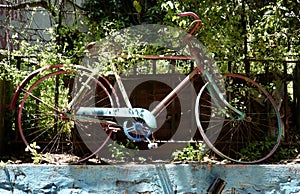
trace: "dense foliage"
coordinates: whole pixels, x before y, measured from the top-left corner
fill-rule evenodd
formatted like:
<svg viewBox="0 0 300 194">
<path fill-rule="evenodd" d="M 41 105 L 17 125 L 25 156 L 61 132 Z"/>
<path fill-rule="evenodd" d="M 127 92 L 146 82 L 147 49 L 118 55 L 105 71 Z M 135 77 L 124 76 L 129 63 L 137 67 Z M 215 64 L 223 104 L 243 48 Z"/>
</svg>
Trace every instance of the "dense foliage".
<svg viewBox="0 0 300 194">
<path fill-rule="evenodd" d="M 9 63 L 10 68 L 14 68 L 13 61 L 19 57 L 32 60 L 19 60 L 18 63 L 33 63 L 39 66 L 61 62 L 78 63 L 84 48 L 89 42 L 96 41 L 119 29 L 130 26 L 145 23 L 157 23 L 179 27 L 184 29 L 188 27 L 193 18 L 179 18 L 178 14 L 187 11 L 192 11 L 199 15 L 204 24 L 202 29 L 196 35 L 215 56 L 216 60 L 225 66 L 223 69 L 227 70 L 228 60 L 231 65 L 230 70 L 255 74 L 265 72 L 265 65 L 261 61 L 279 61 L 288 60 L 295 61 L 299 60 L 299 28 L 300 24 L 299 13 L 299 3 L 295 1 L 285 1 L 281 0 L 273 1 L 238 0 L 232 1 L 222 0 L 217 2 L 209 0 L 205 1 L 185 0 L 179 1 L 147 0 L 115 1 L 117 0 L 101 1 L 86 0 L 80 8 L 72 10 L 73 23 L 66 21 L 68 12 L 66 11 L 67 3 L 63 1 L 46 7 L 49 15 L 53 18 L 54 22 L 52 27 L 43 31 L 51 37 L 46 40 L 37 39 L 35 42 L 25 39 L 20 42 L 19 37 L 26 37 L 26 27 L 24 31 L 12 32 L 12 39 L 18 49 L 6 53 L 8 61 L 1 63 L 2 69 Z M 281 73 L 283 69 L 282 63 L 269 63 L 269 69 Z M 294 68 L 291 64 L 288 68 Z"/>
<path fill-rule="evenodd" d="M 141 0 L 139 1 L 109 1 L 105 4 L 97 1 L 87 1 L 90 21 L 92 21 L 94 30 L 89 30 L 93 33 L 93 37 L 100 37 L 112 31 L 112 29 L 118 29 L 126 26 L 144 23 L 158 23 L 185 28 L 190 24 L 192 18 L 179 18 L 178 14 L 187 11 L 192 11 L 198 14 L 204 24 L 202 30 L 198 32 L 197 36 L 215 56 L 218 61 L 231 61 L 235 63 L 235 68 L 246 69 L 247 73 L 250 73 L 250 65 L 248 60 L 257 61 L 263 61 L 270 60 L 274 61 L 291 60 L 299 60 L 299 29 L 300 23 L 299 16 L 299 3 L 295 1 L 249 1 L 241 0 L 229 1 L 225 0 L 219 1 L 197 1 L 193 0 L 173 1 L 151 1 Z M 261 63 L 254 63 L 251 71 L 263 71 Z M 274 64 L 269 68 L 281 71 L 283 67 L 278 67 L 278 64 Z M 96 32 L 100 36 L 95 36 Z"/>
<path fill-rule="evenodd" d="M 213 53 L 223 72 L 229 71 L 247 74 L 260 80 L 259 75 L 264 75 L 271 72 L 276 76 L 269 80 L 260 82 L 274 82 L 270 87 L 277 88 L 286 72 L 292 74 L 295 67 L 294 61 L 299 61 L 300 39 L 300 18 L 299 1 L 273 0 L 266 1 L 252 0 L 235 0 L 231 1 L 225 0 L 214 1 L 210 0 L 199 1 L 194 0 L 97 0 L 85 0 L 84 4 L 78 5 L 70 1 L 55 1 L 52 5 L 49 0 L 46 7 L 44 2 L 40 5 L 50 16 L 54 24 L 44 31 L 48 38 L 31 40 L 25 38 L 20 41 L 19 37 L 27 37 L 26 24 L 21 31 L 16 31 L 12 23 L 2 23 L 1 27 L 11 29 L 11 35 L 10 40 L 16 49 L 3 49 L 0 65 L 0 79 L 10 80 L 13 86 L 17 85 L 28 73 L 40 67 L 51 64 L 62 63 L 70 64 L 80 62 L 85 51 L 86 45 L 109 35 L 113 32 L 129 26 L 147 23 L 155 23 L 178 27 L 183 29 L 187 29 L 193 18 L 181 18 L 177 15 L 182 12 L 192 11 L 198 14 L 204 25 L 202 29 L 197 32 L 196 37 Z M 12 10 L 17 9 L 25 9 L 26 6 L 13 6 L 9 8 L 0 8 Z M 72 12 L 71 22 L 67 20 L 69 14 L 68 10 Z M 36 13 L 38 9 L 32 9 L 32 16 Z M 28 3 L 28 7 L 37 5 Z M 282 61 L 293 61 L 289 63 L 282 63 Z"/>
</svg>

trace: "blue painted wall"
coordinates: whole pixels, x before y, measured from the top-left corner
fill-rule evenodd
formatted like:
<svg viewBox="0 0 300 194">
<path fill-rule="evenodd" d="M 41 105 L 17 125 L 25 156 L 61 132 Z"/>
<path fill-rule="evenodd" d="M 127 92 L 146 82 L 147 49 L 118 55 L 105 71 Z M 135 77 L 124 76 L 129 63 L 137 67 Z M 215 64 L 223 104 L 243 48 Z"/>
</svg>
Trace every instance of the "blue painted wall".
<svg viewBox="0 0 300 194">
<path fill-rule="evenodd" d="M 165 193 L 169 194 L 174 193 L 205 193 L 215 177 L 218 177 L 226 181 L 227 183 L 222 193 L 226 193 L 230 194 L 237 193 L 253 194 L 257 193 L 284 194 L 300 193 L 300 165 L 208 165 L 194 164 L 186 165 L 154 164 L 152 165 L 56 165 L 10 165 L 0 166 L 0 193 L 62 193 L 125 193 L 155 193 L 160 194 Z"/>
</svg>

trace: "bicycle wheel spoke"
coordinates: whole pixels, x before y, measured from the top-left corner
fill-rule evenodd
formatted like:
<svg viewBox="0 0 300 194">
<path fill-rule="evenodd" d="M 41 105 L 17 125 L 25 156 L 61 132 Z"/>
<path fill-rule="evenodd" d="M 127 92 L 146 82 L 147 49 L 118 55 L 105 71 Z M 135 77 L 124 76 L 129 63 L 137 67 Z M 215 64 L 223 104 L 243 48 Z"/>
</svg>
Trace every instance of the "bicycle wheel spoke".
<svg viewBox="0 0 300 194">
<path fill-rule="evenodd" d="M 227 90 L 226 98 L 229 104 L 245 114 L 244 116 L 240 115 L 234 109 L 227 107 L 226 103 L 222 102 L 216 102 L 216 97 L 211 97 L 206 89 L 202 91 L 200 98 L 199 109 L 198 127 L 204 140 L 211 149 L 217 154 L 222 157 L 236 162 L 247 163 L 261 162 L 271 156 L 277 148 L 282 132 L 282 126 L 280 116 L 273 99 L 257 83 L 250 79 L 240 75 L 229 74 L 225 77 L 230 81 L 225 82 L 226 87 L 231 89 Z M 216 113 L 217 117 L 212 116 Z M 223 112 L 225 114 L 218 114 Z"/>
<path fill-rule="evenodd" d="M 42 103 L 44 106 L 48 106 L 47 107 L 52 109 L 53 110 L 58 111 L 58 109 L 52 106 L 44 101 L 40 98 L 36 96 L 29 92 L 25 92 L 25 94 L 30 95 L 28 96 L 35 98 L 33 99 L 38 100 L 38 103 Z"/>
<path fill-rule="evenodd" d="M 18 112 L 18 123 L 20 134 L 26 146 L 30 146 L 34 141 L 42 149 L 36 150 L 42 154 L 47 153 L 72 153 L 75 145 L 71 137 L 77 134 L 78 138 L 88 144 L 92 142 L 93 146 L 85 145 L 95 155 L 95 150 L 99 150 L 107 140 L 107 135 L 101 123 L 105 124 L 97 117 L 81 117 L 72 114 L 79 108 L 83 106 L 94 107 L 113 107 L 112 97 L 101 81 L 108 83 L 103 77 L 89 79 L 92 72 L 84 67 L 77 66 L 73 68 L 68 66 L 68 70 L 61 70 L 60 67 L 51 72 L 43 74 L 33 81 L 28 83 L 28 87 L 21 88 L 23 97 Z M 83 84 L 88 84 L 88 89 L 80 90 Z M 79 147 L 78 150 L 84 150 L 82 154 L 86 154 L 86 148 Z M 78 94 L 78 91 L 83 91 L 83 93 Z M 81 80 L 80 83 L 75 80 Z M 72 102 L 71 106 L 67 104 Z M 99 132 L 105 135 L 99 135 Z M 75 97 L 76 101 L 72 101 Z M 114 91 L 111 92 L 115 95 Z"/>
</svg>

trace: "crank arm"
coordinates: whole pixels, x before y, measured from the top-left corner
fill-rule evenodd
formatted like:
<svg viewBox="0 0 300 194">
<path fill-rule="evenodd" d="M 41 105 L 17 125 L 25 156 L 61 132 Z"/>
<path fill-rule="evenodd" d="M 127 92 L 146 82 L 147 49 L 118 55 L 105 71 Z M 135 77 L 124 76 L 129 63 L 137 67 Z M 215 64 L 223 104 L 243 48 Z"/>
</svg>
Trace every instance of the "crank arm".
<svg viewBox="0 0 300 194">
<path fill-rule="evenodd" d="M 146 124 L 151 128 L 156 128 L 157 126 L 156 120 L 153 114 L 149 111 L 145 109 L 141 108 L 106 108 L 88 107 L 80 107 L 76 114 L 83 115 L 103 116 L 112 117 L 128 117 L 128 118 L 132 117 L 139 118 L 145 121 Z"/>
</svg>

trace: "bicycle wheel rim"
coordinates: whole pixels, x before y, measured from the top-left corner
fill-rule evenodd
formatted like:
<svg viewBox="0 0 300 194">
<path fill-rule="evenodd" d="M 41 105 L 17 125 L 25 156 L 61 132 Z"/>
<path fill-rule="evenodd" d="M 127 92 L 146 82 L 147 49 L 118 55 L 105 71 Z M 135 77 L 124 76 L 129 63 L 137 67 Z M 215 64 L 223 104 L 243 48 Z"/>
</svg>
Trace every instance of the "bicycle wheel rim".
<svg viewBox="0 0 300 194">
<path fill-rule="evenodd" d="M 196 117 L 198 127 L 201 134 L 208 147 L 214 151 L 218 155 L 229 160 L 240 163 L 258 163 L 263 161 L 270 157 L 275 151 L 280 143 L 283 127 L 278 109 L 275 102 L 268 92 L 257 83 L 254 81 L 242 75 L 231 74 L 227 74 L 223 76 L 232 79 L 232 84 L 236 83 L 240 84 L 235 88 L 230 88 L 228 80 L 226 83 L 227 91 L 227 96 L 232 94 L 232 99 L 227 99 L 231 104 L 243 111 L 246 115 L 244 120 L 240 120 L 232 118 L 229 119 L 224 113 L 223 115 L 224 119 L 219 128 L 220 131 L 217 137 L 212 138 L 207 135 L 208 131 L 203 121 Z M 211 87 L 208 83 L 201 90 L 197 98 L 198 107 L 200 107 L 200 98 L 204 95 L 206 87 Z M 240 146 L 237 151 L 226 151 L 221 145 L 221 141 L 228 144 L 223 147 L 229 148 L 233 150 L 234 146 Z M 232 142 L 228 140 L 230 134 L 232 139 L 240 134 L 239 138 L 242 138 L 241 143 L 236 140 L 236 145 Z M 196 115 L 201 115 L 201 108 L 195 108 Z M 265 100 L 263 104 L 259 104 L 253 100 L 258 101 L 263 99 Z M 242 95 L 246 91 L 249 97 Z M 215 121 L 211 118 L 208 122 L 213 122 Z M 275 124 L 268 122 L 272 119 Z M 254 94 L 258 94 L 259 91 L 259 95 L 254 98 Z M 227 141 L 223 136 L 227 135 Z M 256 113 L 258 110 L 263 112 Z M 226 108 L 222 107 L 224 111 Z M 267 110 L 266 113 L 262 111 Z M 228 130 L 224 132 L 225 128 Z M 251 92 L 257 92 L 252 94 Z M 265 149 L 260 151 L 259 149 Z M 229 113 L 227 108 L 227 113 Z"/>
<path fill-rule="evenodd" d="M 67 106 L 68 102 L 61 106 L 57 106 L 57 110 L 52 106 L 48 104 L 44 105 L 44 100 L 49 100 L 50 103 L 51 101 L 46 98 L 54 97 L 47 93 L 47 88 L 44 92 L 45 94 L 37 96 L 34 96 L 33 93 L 38 90 L 37 88 L 43 85 L 43 82 L 46 82 L 52 78 L 57 77 L 64 77 L 68 76 L 72 71 L 79 71 L 80 67 L 76 66 L 77 67 L 68 67 L 68 70 L 58 69 L 60 70 L 50 73 L 46 74 L 41 77 L 30 86 L 28 90 L 26 90 L 19 107 L 18 116 L 18 124 L 20 135 L 23 141 L 28 148 L 33 152 L 44 154 L 45 153 L 69 153 L 68 150 L 64 150 L 59 146 L 54 144 L 59 144 L 62 133 L 58 133 L 54 135 L 55 140 L 47 139 L 41 144 L 45 144 L 45 146 L 41 146 L 40 150 L 32 147 L 32 143 L 39 139 L 43 137 L 39 135 L 33 138 L 27 136 L 39 134 L 37 133 L 41 132 L 43 136 L 44 134 L 49 133 L 49 129 L 55 125 L 60 126 L 60 129 L 67 129 L 63 126 L 72 126 L 70 130 L 75 129 L 76 119 L 69 119 L 65 114 L 64 110 Z M 32 134 L 27 133 L 28 127 L 24 127 L 30 122 L 34 122 L 37 126 L 44 121 L 33 120 L 24 121 L 24 115 L 27 114 L 25 110 L 28 105 L 32 99 L 36 100 L 40 106 L 35 106 L 35 108 L 41 110 L 43 106 L 45 110 L 43 118 L 42 116 L 42 112 L 35 115 L 28 115 L 32 119 L 39 116 L 42 117 L 41 120 L 43 119 L 48 121 L 48 125 L 43 128 L 34 127 L 29 130 L 33 130 Z M 57 96 L 58 100 L 66 99 L 70 98 L 70 94 L 60 93 L 65 96 L 61 97 Z M 49 115 L 46 115 L 46 111 L 50 111 L 51 115 L 55 118 L 49 120 Z M 63 85 L 66 84 L 69 88 L 71 83 L 66 83 L 66 80 L 62 80 L 61 84 Z M 85 68 L 80 69 L 87 73 L 91 73 Z M 72 140 L 64 144 L 70 144 L 72 148 Z M 91 154 L 86 157 L 96 154 L 91 149 L 92 154 Z M 34 129 L 39 129 L 35 132 Z M 104 138 L 109 138 L 109 135 Z M 94 149 L 98 152 L 100 150 Z M 99 145 L 98 148 L 103 146 Z M 54 115 L 53 112 L 57 112 Z M 106 140 L 102 141 L 106 143 Z M 64 91 L 62 89 L 60 92 Z M 84 159 L 79 160 L 83 161 Z M 56 124 L 52 124 L 56 122 Z M 53 149 L 56 148 L 56 150 Z"/>
</svg>

